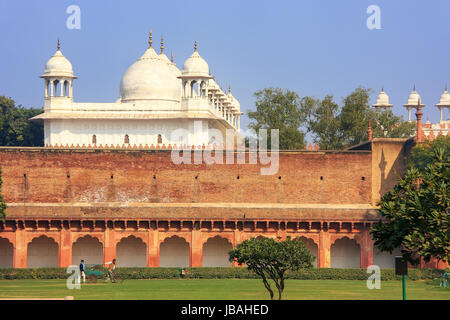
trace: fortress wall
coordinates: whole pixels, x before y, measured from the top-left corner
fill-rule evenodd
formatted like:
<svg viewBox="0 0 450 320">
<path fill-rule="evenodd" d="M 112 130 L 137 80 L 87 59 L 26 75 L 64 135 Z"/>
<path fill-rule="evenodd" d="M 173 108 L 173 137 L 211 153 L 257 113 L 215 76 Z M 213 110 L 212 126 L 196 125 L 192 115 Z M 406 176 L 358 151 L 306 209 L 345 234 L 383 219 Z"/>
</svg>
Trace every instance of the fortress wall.
<svg viewBox="0 0 450 320">
<path fill-rule="evenodd" d="M 171 160 L 171 152 L 167 150 L 114 150 L 80 149 L 18 148 L 0 148 L 0 162 L 3 172 L 3 193 L 7 203 L 35 202 L 33 203 L 119 202 L 190 203 L 194 202 L 217 203 L 283 203 L 370 204 L 372 192 L 372 160 L 370 151 L 334 152 L 280 152 L 278 173 L 271 175 L 261 175 L 261 164 L 249 164 L 248 153 L 246 155 L 246 164 L 224 164 L 176 165 Z"/>
</svg>

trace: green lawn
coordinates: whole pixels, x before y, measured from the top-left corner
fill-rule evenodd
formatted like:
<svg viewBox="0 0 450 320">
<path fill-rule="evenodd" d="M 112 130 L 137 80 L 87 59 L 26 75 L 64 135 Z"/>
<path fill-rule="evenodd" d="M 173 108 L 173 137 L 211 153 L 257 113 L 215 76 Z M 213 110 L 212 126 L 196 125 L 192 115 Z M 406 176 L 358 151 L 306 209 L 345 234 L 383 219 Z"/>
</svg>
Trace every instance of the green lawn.
<svg viewBox="0 0 450 320">
<path fill-rule="evenodd" d="M 248 299 L 268 299 L 268 294 L 261 281 L 252 279 L 230 279 L 222 280 L 198 279 L 181 280 L 126 280 L 121 284 L 113 284 L 101 282 L 93 284 L 84 284 L 80 290 L 68 290 L 64 280 L 0 280 L 0 299 L 11 298 L 62 298 L 66 296 L 72 296 L 76 299 L 160 299 L 164 300 L 193 299 L 243 300 Z M 365 299 L 401 299 L 402 290 L 400 281 L 388 281 L 382 282 L 380 290 L 368 290 L 365 281 L 347 280 L 287 280 L 284 299 L 348 299 L 352 300 Z M 407 299 L 441 299 L 450 300 L 450 291 L 428 284 L 424 281 L 407 281 Z"/>
</svg>

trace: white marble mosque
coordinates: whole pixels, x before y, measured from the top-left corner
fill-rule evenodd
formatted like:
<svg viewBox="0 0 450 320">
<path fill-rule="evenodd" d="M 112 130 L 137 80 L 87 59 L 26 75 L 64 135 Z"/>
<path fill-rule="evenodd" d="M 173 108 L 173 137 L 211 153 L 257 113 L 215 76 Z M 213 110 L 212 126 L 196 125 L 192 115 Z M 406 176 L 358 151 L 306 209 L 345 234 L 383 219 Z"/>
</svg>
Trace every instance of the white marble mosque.
<svg viewBox="0 0 450 320">
<path fill-rule="evenodd" d="M 74 102 L 73 85 L 76 79 L 71 62 L 62 54 L 59 39 L 56 53 L 46 62 L 44 74 L 45 92 L 44 113 L 30 119 L 44 121 L 44 145 L 49 146 L 121 146 L 193 145 L 197 146 L 216 143 L 214 133 L 220 132 L 224 139 L 227 131 L 241 138 L 240 129 L 240 103 L 231 93 L 231 87 L 226 94 L 219 86 L 211 75 L 208 64 L 200 55 L 195 41 L 194 52 L 185 62 L 181 71 L 164 52 L 164 41 L 162 37 L 159 55 L 153 48 L 150 30 L 149 46 L 142 56 L 124 73 L 120 83 L 120 97 L 117 101 L 109 103 L 96 103 Z M 173 135 L 175 129 L 184 129 L 184 134 Z"/>
</svg>

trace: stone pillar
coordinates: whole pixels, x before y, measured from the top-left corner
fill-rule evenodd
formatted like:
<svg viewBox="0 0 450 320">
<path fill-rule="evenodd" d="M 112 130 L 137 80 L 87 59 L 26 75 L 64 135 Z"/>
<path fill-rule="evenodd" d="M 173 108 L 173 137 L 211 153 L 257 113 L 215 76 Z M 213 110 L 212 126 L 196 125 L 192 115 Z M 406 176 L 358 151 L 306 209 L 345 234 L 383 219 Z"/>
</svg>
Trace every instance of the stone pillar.
<svg viewBox="0 0 450 320">
<path fill-rule="evenodd" d="M 319 234 L 318 258 L 318 267 L 321 268 L 330 268 L 331 266 L 330 250 L 331 248 L 331 238 L 330 234 L 326 231 L 321 230 Z"/>
<path fill-rule="evenodd" d="M 70 80 L 69 85 L 69 97 L 72 98 L 73 96 L 73 80 Z"/>
<path fill-rule="evenodd" d="M 60 231 L 59 257 L 59 267 L 66 268 L 72 264 L 72 249 L 71 232 L 70 230 L 63 227 L 62 227 Z"/>
<path fill-rule="evenodd" d="M 50 80 L 50 96 L 54 96 L 54 80 Z"/>
<path fill-rule="evenodd" d="M 202 235 L 200 230 L 193 229 L 192 232 L 191 242 L 190 247 L 190 266 L 193 267 L 202 267 L 202 249 L 203 251 Z"/>
<path fill-rule="evenodd" d="M 156 230 L 150 229 L 148 233 L 148 237 L 147 256 L 147 267 L 159 267 L 159 233 L 157 229 Z"/>
<path fill-rule="evenodd" d="M 103 261 L 104 263 L 109 262 L 116 258 L 116 250 L 115 235 L 115 231 L 114 229 L 107 226 L 105 230 L 104 245 L 104 250 Z"/>
<path fill-rule="evenodd" d="M 13 261 L 13 267 L 16 268 L 26 268 L 27 266 L 27 249 L 26 234 L 25 230 L 18 227 L 15 232 L 14 254 Z"/>
<path fill-rule="evenodd" d="M 64 82 L 62 79 L 60 82 L 60 96 L 63 97 L 64 95 Z"/>
<path fill-rule="evenodd" d="M 234 231 L 233 237 L 232 248 L 235 249 L 240 242 L 241 244 L 241 236 L 242 232 L 238 229 L 237 230 L 237 225 L 236 228 Z M 239 264 L 235 261 L 232 262 L 232 267 L 239 267 Z"/>
<path fill-rule="evenodd" d="M 45 85 L 45 98 L 47 98 L 49 93 L 48 87 L 49 85 L 49 81 L 47 80 L 44 81 Z"/>
<path fill-rule="evenodd" d="M 373 256 L 374 242 L 371 238 L 368 229 L 365 229 L 362 233 L 361 237 L 360 250 L 361 250 L 360 255 L 360 267 L 362 268 L 366 268 L 371 265 L 373 265 Z"/>
</svg>

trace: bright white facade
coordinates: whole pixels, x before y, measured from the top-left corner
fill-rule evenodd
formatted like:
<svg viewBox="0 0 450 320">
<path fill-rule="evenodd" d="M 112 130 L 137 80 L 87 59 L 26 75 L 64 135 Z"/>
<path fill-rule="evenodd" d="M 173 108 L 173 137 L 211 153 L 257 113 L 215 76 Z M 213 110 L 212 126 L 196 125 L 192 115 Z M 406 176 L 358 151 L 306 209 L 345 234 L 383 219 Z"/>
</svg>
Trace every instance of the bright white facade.
<svg viewBox="0 0 450 320">
<path fill-rule="evenodd" d="M 120 98 L 114 103 L 89 103 L 73 102 L 73 83 L 76 78 L 70 61 L 61 53 L 59 42 L 56 53 L 48 60 L 43 76 L 45 87 L 44 112 L 31 120 L 44 120 L 44 137 L 46 146 L 123 146 L 190 145 L 225 144 L 227 129 L 240 140 L 243 136 L 239 133 L 241 112 L 239 102 L 233 96 L 230 89 L 227 94 L 219 87 L 210 73 L 208 63 L 198 54 L 196 42 L 194 52 L 185 62 L 181 71 L 165 54 L 163 40 L 161 40 L 161 51 L 158 55 L 152 46 L 152 39 L 150 32 L 149 47 L 145 52 L 124 74 L 120 83 Z"/>
</svg>

